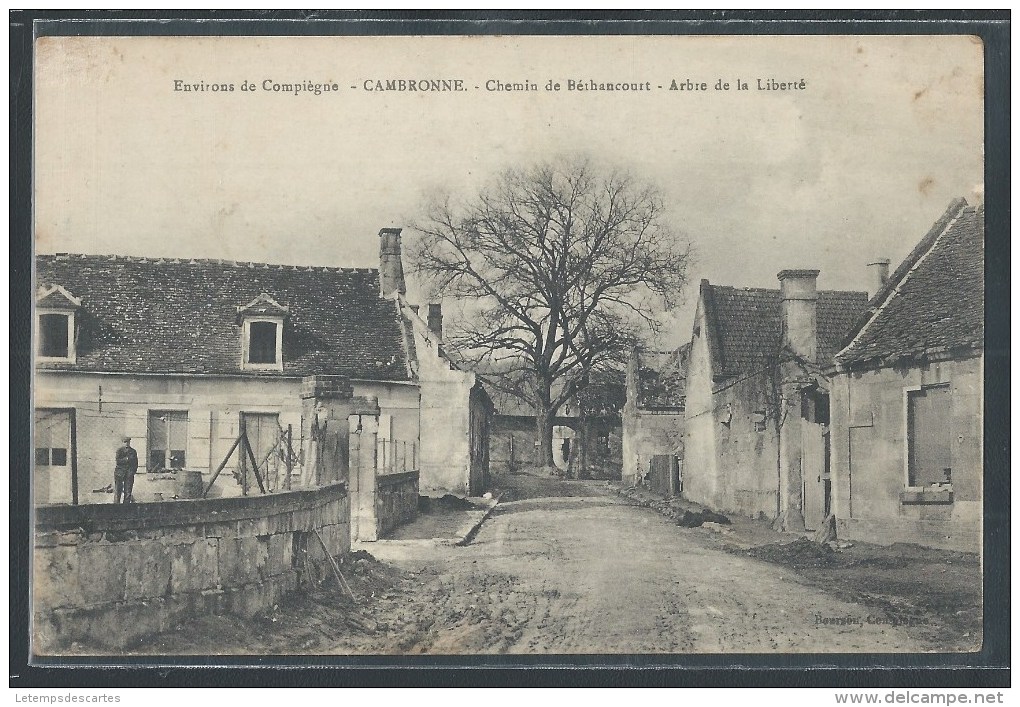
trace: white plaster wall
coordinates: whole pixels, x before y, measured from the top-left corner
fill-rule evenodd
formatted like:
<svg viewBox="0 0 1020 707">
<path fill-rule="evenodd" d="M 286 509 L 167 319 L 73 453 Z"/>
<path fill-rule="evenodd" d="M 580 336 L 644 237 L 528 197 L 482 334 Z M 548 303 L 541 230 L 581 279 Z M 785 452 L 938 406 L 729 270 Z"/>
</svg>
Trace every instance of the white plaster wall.
<svg viewBox="0 0 1020 707">
<path fill-rule="evenodd" d="M 187 410 L 188 416 L 186 468 L 203 472 L 206 483 L 237 437 L 241 412 L 278 413 L 281 427 L 293 426 L 293 445 L 296 452 L 301 449 L 301 379 L 297 377 L 151 376 L 39 371 L 35 377 L 35 408 L 75 408 L 77 420 L 79 503 L 112 503 L 113 494 L 93 492 L 113 483 L 114 456 L 123 436 L 130 435 L 139 459 L 139 472 L 135 481 L 135 498 L 140 501 L 155 500 L 155 493 L 175 494 L 174 482 L 154 481 L 147 474 L 147 423 L 149 410 Z M 418 442 L 418 386 L 357 381 L 354 394 L 378 398 L 382 413 L 392 415 L 394 438 Z M 55 475 L 56 468 L 33 470 L 37 489 L 36 503 L 70 503 L 70 464 Z M 236 450 L 210 493 L 210 497 L 239 495 L 241 490 L 230 471 L 239 464 Z M 293 485 L 301 485 L 300 473 L 293 479 Z"/>
</svg>

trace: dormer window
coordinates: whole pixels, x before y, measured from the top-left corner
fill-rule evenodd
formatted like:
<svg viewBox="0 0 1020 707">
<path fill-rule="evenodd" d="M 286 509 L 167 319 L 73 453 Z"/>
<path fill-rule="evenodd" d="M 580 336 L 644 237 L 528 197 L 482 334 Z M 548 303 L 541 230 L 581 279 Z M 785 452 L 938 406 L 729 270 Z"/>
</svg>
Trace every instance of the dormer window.
<svg viewBox="0 0 1020 707">
<path fill-rule="evenodd" d="M 283 335 L 284 321 L 288 313 L 288 308 L 275 301 L 269 294 L 263 293 L 253 301 L 238 309 L 238 318 L 242 326 L 242 370 L 283 370 Z"/>
<path fill-rule="evenodd" d="M 74 363 L 76 359 L 75 325 L 76 313 L 82 301 L 60 286 L 52 286 L 40 290 L 36 303 L 36 350 L 37 360 L 41 362 L 55 362 Z"/>
<path fill-rule="evenodd" d="M 46 358 L 56 358 L 65 359 L 70 356 L 70 343 L 73 330 L 71 326 L 71 315 L 59 313 L 44 313 L 39 315 L 39 356 Z"/>
</svg>

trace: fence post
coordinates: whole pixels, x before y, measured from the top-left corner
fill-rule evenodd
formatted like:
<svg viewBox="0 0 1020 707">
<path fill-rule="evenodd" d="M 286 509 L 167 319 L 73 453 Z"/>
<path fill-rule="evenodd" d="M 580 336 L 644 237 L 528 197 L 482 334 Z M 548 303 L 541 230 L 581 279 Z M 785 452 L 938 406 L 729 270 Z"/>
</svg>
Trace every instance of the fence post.
<svg viewBox="0 0 1020 707">
<path fill-rule="evenodd" d="M 286 456 L 286 467 L 285 490 L 291 490 L 293 466 L 294 464 L 294 455 L 292 447 L 292 424 L 288 424 L 286 442 L 286 448 L 285 452 Z"/>
<path fill-rule="evenodd" d="M 241 496 L 248 496 L 248 458 L 245 454 L 243 446 L 248 439 L 248 426 L 244 419 L 244 414 L 242 411 L 240 421 L 237 426 L 237 436 L 241 441 L 241 448 L 238 453 L 238 457 L 241 463 Z"/>
<path fill-rule="evenodd" d="M 376 479 L 378 472 L 378 442 L 377 438 L 378 426 L 378 418 L 364 414 L 361 418 L 361 429 L 359 442 L 357 507 L 358 523 L 358 539 L 364 541 L 374 541 L 378 538 L 377 517 L 375 506 L 376 500 Z"/>
<path fill-rule="evenodd" d="M 76 408 L 70 408 L 70 450 L 72 505 L 78 505 L 79 501 L 77 458 Z"/>
</svg>

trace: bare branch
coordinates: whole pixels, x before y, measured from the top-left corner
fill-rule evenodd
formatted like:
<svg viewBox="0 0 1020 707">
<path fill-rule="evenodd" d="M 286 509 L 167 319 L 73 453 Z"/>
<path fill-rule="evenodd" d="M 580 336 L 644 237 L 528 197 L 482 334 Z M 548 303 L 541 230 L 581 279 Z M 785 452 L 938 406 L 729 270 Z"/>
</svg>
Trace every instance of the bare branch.
<svg viewBox="0 0 1020 707">
<path fill-rule="evenodd" d="M 454 202 L 449 196 L 429 202 L 419 223 L 412 225 L 418 237 L 408 253 L 415 273 L 427 279 L 436 294 L 481 304 L 447 325 L 447 344 L 481 367 L 511 368 L 528 373 L 511 385 L 490 383 L 532 403 L 540 413 L 551 413 L 586 386 L 591 374 L 621 362 L 628 345 L 660 326 L 658 315 L 681 301 L 692 256 L 691 247 L 667 222 L 664 201 L 656 188 L 620 171 L 601 168 L 588 159 L 576 156 L 506 171 L 473 197 Z"/>
</svg>

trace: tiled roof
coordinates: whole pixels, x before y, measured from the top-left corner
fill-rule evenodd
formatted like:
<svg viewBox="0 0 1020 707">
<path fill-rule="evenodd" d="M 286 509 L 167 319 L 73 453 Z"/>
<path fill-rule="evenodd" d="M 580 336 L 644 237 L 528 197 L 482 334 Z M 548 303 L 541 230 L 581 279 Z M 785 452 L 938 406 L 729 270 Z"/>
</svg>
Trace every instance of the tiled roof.
<svg viewBox="0 0 1020 707">
<path fill-rule="evenodd" d="M 964 200 L 957 200 L 897 269 L 886 285 L 869 304 L 874 310 L 855 331 L 856 335 L 838 357 L 839 364 L 847 365 L 907 358 L 922 358 L 927 355 L 979 349 L 983 346 L 984 294 L 984 214 L 983 207 L 969 207 Z"/>
<path fill-rule="evenodd" d="M 761 365 L 761 355 L 779 351 L 782 332 L 782 301 L 779 289 L 746 288 L 715 285 L 702 281 L 702 295 L 709 329 L 707 333 L 713 361 L 713 370 L 716 376 L 736 376 L 751 372 Z M 841 343 L 867 305 L 867 294 L 863 292 L 835 291 L 818 291 L 817 310 L 817 362 L 822 365 L 830 363 Z"/>
<path fill-rule="evenodd" d="M 209 260 L 152 259 L 64 254 L 37 256 L 37 282 L 42 287 L 58 284 L 82 301 L 76 318 L 79 327 L 76 364 L 39 364 L 47 368 L 110 372 L 159 373 L 245 374 L 262 376 L 337 375 L 380 380 L 407 380 L 407 367 L 395 303 L 379 298 L 379 278 L 377 270 L 289 266 Z M 265 294 L 286 310 L 283 339 L 284 370 L 251 372 L 241 370 L 241 330 L 238 319 L 239 310 Z"/>
</svg>

